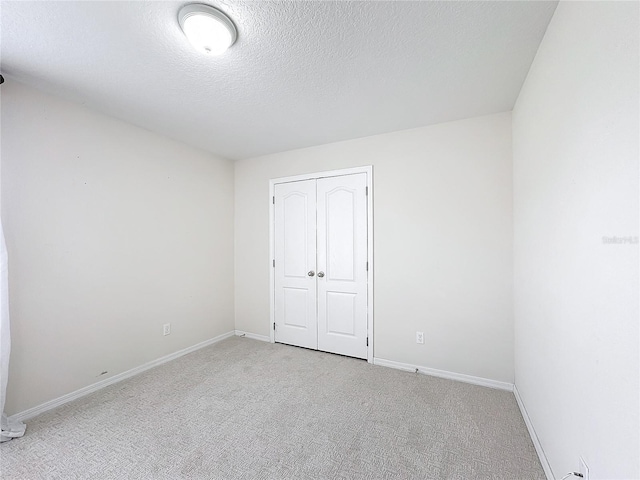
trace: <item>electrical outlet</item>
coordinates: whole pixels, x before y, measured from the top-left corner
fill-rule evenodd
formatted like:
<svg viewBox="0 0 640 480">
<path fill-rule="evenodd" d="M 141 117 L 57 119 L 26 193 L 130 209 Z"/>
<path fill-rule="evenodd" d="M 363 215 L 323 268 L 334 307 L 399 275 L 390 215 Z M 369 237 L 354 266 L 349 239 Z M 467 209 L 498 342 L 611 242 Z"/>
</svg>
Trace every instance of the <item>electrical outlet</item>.
<svg viewBox="0 0 640 480">
<path fill-rule="evenodd" d="M 416 332 L 416 343 L 420 344 L 424 344 L 424 332 Z"/>
<path fill-rule="evenodd" d="M 171 332 L 171 324 L 169 323 L 163 325 L 163 335 L 165 336 L 170 334 Z"/>
<path fill-rule="evenodd" d="M 583 475 L 583 480 L 589 480 L 589 469 L 584 459 L 585 458 L 579 457 L 579 467 L 578 472 Z"/>
</svg>

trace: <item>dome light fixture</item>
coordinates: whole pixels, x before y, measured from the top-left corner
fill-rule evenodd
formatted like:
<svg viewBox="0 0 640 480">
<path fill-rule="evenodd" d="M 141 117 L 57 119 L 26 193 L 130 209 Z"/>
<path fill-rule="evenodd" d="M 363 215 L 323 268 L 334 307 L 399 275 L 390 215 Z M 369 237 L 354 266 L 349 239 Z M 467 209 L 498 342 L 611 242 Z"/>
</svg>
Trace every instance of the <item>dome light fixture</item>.
<svg viewBox="0 0 640 480">
<path fill-rule="evenodd" d="M 189 4 L 181 8 L 178 14 L 179 23 L 188 40 L 197 50 L 206 54 L 215 55 L 219 55 L 226 51 L 237 40 L 237 30 L 230 18 L 221 11 L 211 6 L 203 4 Z"/>
</svg>

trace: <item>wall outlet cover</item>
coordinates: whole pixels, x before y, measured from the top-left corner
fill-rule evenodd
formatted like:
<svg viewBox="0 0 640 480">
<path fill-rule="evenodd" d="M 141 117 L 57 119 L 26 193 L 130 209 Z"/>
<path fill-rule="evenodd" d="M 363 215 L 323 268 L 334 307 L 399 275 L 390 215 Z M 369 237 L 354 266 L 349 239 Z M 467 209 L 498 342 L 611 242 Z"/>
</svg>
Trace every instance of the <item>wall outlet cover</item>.
<svg viewBox="0 0 640 480">
<path fill-rule="evenodd" d="M 420 344 L 424 344 L 424 332 L 416 332 L 416 343 Z"/>
<path fill-rule="evenodd" d="M 163 335 L 169 335 L 171 332 L 171 327 L 170 323 L 168 323 L 163 325 Z"/>
</svg>

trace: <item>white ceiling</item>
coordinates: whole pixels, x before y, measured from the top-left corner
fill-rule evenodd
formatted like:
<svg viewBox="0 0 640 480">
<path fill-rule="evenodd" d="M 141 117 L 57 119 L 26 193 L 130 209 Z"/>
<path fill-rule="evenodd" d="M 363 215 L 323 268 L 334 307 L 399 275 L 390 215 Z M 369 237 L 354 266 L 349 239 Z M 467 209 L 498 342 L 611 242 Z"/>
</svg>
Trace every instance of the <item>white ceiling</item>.
<svg viewBox="0 0 640 480">
<path fill-rule="evenodd" d="M 491 2 L 257 1 L 213 0 L 209 3 L 222 9 L 234 20 L 240 34 L 237 43 L 221 57 L 208 57 L 194 51 L 178 27 L 177 12 L 185 2 L 140 1 L 24 2 L 1 1 L 1 69 L 5 76 L 86 105 L 100 111 L 232 159 L 237 159 L 492 113 L 511 110 L 557 2 L 517 1 Z"/>
</svg>

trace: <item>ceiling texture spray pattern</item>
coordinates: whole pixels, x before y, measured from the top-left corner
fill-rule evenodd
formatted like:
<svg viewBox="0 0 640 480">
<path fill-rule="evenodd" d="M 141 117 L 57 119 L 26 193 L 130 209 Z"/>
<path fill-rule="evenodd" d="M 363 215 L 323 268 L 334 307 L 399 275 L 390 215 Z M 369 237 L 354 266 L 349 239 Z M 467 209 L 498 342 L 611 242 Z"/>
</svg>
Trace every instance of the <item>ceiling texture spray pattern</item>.
<svg viewBox="0 0 640 480">
<path fill-rule="evenodd" d="M 186 2 L 135 1 L 25 2 L 1 1 L 0 17 L 2 30 L 1 69 L 7 80 L 13 79 L 233 160 L 481 115 L 511 110 L 557 2 L 520 1 L 516 2 L 270 1 L 215 1 L 207 2 L 228 14 L 238 29 L 238 42 L 220 56 L 207 56 L 194 50 L 180 29 L 176 13 Z"/>
</svg>

